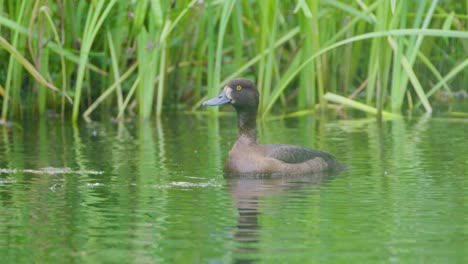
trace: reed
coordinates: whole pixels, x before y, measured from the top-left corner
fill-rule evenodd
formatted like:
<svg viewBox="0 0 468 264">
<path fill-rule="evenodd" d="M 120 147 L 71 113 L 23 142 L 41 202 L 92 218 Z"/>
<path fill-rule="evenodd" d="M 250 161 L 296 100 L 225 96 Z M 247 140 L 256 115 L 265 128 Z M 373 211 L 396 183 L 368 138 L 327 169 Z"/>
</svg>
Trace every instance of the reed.
<svg viewBox="0 0 468 264">
<path fill-rule="evenodd" d="M 448 94 L 466 88 L 468 60 L 467 6 L 455 1 L 420 0 L 416 3 L 409 1 L 379 0 L 372 1 L 308 0 L 289 1 L 231 0 L 180 0 L 120 1 L 112 0 L 80 1 L 73 4 L 64 0 L 53 1 L 37 0 L 2 0 L 0 4 L 0 98 L 2 120 L 16 120 L 28 113 L 43 117 L 48 109 L 76 121 L 82 114 L 87 121 L 92 119 L 96 109 L 111 108 L 120 119 L 135 106 L 139 117 L 143 119 L 160 116 L 171 109 L 189 109 L 195 112 L 204 98 L 216 96 L 225 81 L 235 77 L 246 77 L 256 81 L 261 93 L 261 115 L 310 112 L 353 94 L 352 99 L 345 100 L 346 105 L 364 110 L 375 109 L 377 116 L 387 116 L 421 109 L 426 112 L 432 112 L 435 93 L 441 89 Z"/>
<path fill-rule="evenodd" d="M 86 18 L 85 26 L 83 30 L 81 46 L 80 53 L 80 58 L 77 71 L 77 75 L 76 79 L 74 103 L 73 107 L 72 120 L 76 121 L 78 117 L 81 100 L 81 95 L 83 87 L 83 83 L 85 71 L 85 67 L 88 60 L 89 53 L 91 52 L 91 48 L 96 36 L 100 29 L 105 19 L 116 2 L 116 0 L 111 0 L 109 3 L 105 0 L 98 0 L 96 5 L 90 4 L 88 7 L 88 12 Z"/>
</svg>

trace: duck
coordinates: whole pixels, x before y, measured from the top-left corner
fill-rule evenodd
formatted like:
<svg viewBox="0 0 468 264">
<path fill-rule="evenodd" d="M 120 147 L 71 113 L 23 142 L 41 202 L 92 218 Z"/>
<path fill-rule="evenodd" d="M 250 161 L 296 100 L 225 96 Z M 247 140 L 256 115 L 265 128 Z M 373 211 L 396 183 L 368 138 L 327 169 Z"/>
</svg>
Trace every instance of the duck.
<svg viewBox="0 0 468 264">
<path fill-rule="evenodd" d="M 229 104 L 234 107 L 237 114 L 237 121 L 238 133 L 237 138 L 230 151 L 224 165 L 224 172 L 229 174 L 250 175 L 298 175 L 319 173 L 342 170 L 343 166 L 337 161 L 333 155 L 324 151 L 294 145 L 284 144 L 260 144 L 257 142 L 256 129 L 256 125 L 259 102 L 259 93 L 255 84 L 247 78 L 237 78 L 227 82 L 219 95 L 202 103 L 203 106 L 219 106 Z"/>
</svg>

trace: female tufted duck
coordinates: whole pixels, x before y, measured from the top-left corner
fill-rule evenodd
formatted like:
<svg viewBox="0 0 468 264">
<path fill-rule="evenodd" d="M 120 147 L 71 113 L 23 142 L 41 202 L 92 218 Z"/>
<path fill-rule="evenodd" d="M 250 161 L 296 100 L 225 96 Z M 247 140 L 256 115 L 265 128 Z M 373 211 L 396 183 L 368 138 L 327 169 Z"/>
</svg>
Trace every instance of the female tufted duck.
<svg viewBox="0 0 468 264">
<path fill-rule="evenodd" d="M 230 103 L 235 109 L 238 117 L 238 136 L 236 141 L 232 148 L 226 161 L 224 171 L 228 173 L 241 174 L 308 174 L 327 171 L 336 171 L 340 170 L 344 167 L 336 161 L 333 155 L 319 150 L 311 149 L 299 146 L 282 144 L 258 144 L 256 140 L 256 119 L 259 102 L 259 93 L 254 83 L 247 79 L 239 78 L 228 82 L 219 96 L 204 102 L 203 105 L 212 106 L 217 106 Z"/>
</svg>

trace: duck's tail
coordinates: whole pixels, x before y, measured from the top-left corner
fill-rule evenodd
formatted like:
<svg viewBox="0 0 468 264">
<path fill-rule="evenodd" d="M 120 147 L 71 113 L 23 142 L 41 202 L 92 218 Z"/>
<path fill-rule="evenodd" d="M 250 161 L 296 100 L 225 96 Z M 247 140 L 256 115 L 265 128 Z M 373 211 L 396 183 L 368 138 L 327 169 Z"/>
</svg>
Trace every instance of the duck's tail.
<svg viewBox="0 0 468 264">
<path fill-rule="evenodd" d="M 334 159 L 330 159 L 326 162 L 328 163 L 329 170 L 334 172 L 338 172 L 343 170 L 351 168 L 349 167 L 351 166 L 346 166 L 340 163 Z"/>
</svg>

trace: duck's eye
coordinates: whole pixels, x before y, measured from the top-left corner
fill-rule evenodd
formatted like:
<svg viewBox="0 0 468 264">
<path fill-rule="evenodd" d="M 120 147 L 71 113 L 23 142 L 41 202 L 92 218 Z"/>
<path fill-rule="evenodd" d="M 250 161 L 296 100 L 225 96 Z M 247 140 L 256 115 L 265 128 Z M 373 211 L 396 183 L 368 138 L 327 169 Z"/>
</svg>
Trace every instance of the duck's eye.
<svg viewBox="0 0 468 264">
<path fill-rule="evenodd" d="M 239 84 L 236 88 L 237 92 L 238 91 L 242 90 L 242 88 Z"/>
</svg>

